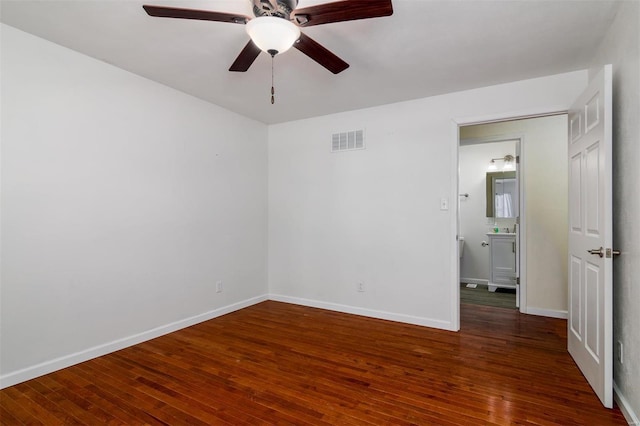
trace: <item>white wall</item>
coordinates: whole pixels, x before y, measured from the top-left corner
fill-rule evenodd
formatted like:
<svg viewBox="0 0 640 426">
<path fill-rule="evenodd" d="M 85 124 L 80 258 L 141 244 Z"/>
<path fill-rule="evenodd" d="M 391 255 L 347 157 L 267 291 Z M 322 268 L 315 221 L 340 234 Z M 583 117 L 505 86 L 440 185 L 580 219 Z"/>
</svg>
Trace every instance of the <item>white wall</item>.
<svg viewBox="0 0 640 426">
<path fill-rule="evenodd" d="M 266 295 L 267 126 L 4 25 L 2 24 L 2 210 L 1 333 L 0 372 L 4 386 L 197 321 Z M 215 293 L 216 280 L 223 280 L 223 293 Z"/>
<path fill-rule="evenodd" d="M 628 419 L 640 424 L 640 365 L 638 361 L 640 352 L 640 222 L 640 198 L 637 194 L 640 185 L 640 1 L 624 1 L 621 6 L 609 31 L 598 50 L 594 60 L 593 75 L 605 64 L 611 63 L 613 67 L 613 183 L 614 187 L 613 206 L 613 245 L 623 253 L 613 261 L 614 299 L 614 349 L 618 340 L 623 343 L 625 356 L 623 364 L 614 356 L 614 380 L 618 396 L 624 399 L 617 402 L 627 411 Z"/>
<path fill-rule="evenodd" d="M 486 218 L 486 175 L 489 162 L 492 158 L 501 158 L 508 154 L 516 156 L 516 141 L 508 141 L 504 142 L 481 143 L 459 146 L 459 193 L 469 193 L 469 197 L 459 197 L 460 221 L 459 233 L 465 240 L 465 245 L 460 263 L 460 282 L 476 282 L 487 284 L 490 276 L 490 250 L 488 246 L 482 247 L 482 241 L 488 242 L 487 232 L 492 232 L 495 223 L 502 231 L 506 227 L 513 230 L 514 218 Z M 460 138 L 464 137 L 465 127 L 460 129 Z M 503 162 L 497 162 L 498 167 L 502 167 Z"/>
<path fill-rule="evenodd" d="M 452 329 L 457 328 L 457 266 L 455 245 L 457 197 L 456 167 L 457 137 L 454 121 L 468 123 L 488 118 L 515 116 L 546 110 L 566 110 L 586 85 L 587 71 L 559 75 L 484 88 L 276 125 L 269 126 L 269 285 L 272 295 L 286 300 Z M 366 150 L 330 154 L 331 132 L 366 128 Z M 440 198 L 449 198 L 449 211 L 440 210 Z M 358 281 L 365 281 L 366 292 L 355 291 Z"/>
<path fill-rule="evenodd" d="M 521 148 L 522 154 L 521 168 L 522 178 L 524 182 L 526 242 L 523 252 L 526 264 L 526 271 L 522 271 L 526 281 L 526 297 L 523 312 L 539 313 L 554 316 L 566 316 L 568 307 L 568 294 L 567 265 L 568 241 L 567 236 L 568 218 L 567 115 L 550 116 L 465 127 L 461 131 L 461 136 L 468 138 L 481 138 L 498 137 L 506 135 L 521 135 L 523 139 Z"/>
</svg>

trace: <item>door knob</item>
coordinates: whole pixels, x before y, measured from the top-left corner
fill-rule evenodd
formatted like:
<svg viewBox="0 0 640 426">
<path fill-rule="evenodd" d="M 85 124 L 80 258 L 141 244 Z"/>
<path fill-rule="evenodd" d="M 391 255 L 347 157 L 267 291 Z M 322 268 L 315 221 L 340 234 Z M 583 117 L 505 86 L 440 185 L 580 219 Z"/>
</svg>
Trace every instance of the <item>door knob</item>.
<svg viewBox="0 0 640 426">
<path fill-rule="evenodd" d="M 607 258 L 611 258 L 613 254 L 615 256 L 620 255 L 620 251 L 618 250 L 607 248 L 606 251 L 606 256 Z"/>
<path fill-rule="evenodd" d="M 593 249 L 587 250 L 589 254 L 599 255 L 599 256 L 601 259 L 604 255 L 604 251 L 603 247 L 598 248 L 600 249 Z"/>
</svg>

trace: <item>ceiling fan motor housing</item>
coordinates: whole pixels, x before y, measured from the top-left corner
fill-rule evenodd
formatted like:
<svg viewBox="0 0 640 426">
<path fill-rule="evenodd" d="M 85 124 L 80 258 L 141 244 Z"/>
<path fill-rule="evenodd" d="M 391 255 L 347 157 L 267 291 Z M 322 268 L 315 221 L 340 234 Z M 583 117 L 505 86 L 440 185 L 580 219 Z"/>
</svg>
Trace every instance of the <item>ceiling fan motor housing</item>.
<svg viewBox="0 0 640 426">
<path fill-rule="evenodd" d="M 291 12 L 295 9 L 298 3 L 298 0 L 252 0 L 253 6 L 253 12 L 256 17 L 265 16 L 270 16 L 283 18 L 289 20 Z"/>
</svg>

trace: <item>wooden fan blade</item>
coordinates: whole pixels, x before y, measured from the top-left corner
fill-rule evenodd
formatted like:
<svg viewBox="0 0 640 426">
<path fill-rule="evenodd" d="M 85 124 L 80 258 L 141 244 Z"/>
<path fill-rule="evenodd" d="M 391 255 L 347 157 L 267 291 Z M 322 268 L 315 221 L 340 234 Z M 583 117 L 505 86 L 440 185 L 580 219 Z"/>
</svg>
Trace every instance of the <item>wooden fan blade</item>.
<svg viewBox="0 0 640 426">
<path fill-rule="evenodd" d="M 295 42 L 293 46 L 306 55 L 335 74 L 337 74 L 343 71 L 349 67 L 347 63 L 341 59 L 324 47 L 309 37 L 302 33 L 301 32 L 299 40 Z"/>
<path fill-rule="evenodd" d="M 389 16 L 393 14 L 393 10 L 391 0 L 344 0 L 294 10 L 292 14 L 293 20 L 300 26 L 304 27 L 337 22 Z"/>
<path fill-rule="evenodd" d="M 242 24 L 246 24 L 251 18 L 243 15 L 233 14 L 221 12 L 210 11 L 190 9 L 175 8 L 159 6 L 143 5 L 143 7 L 147 14 L 154 17 L 159 17 L 188 19 L 223 22 Z"/>
<path fill-rule="evenodd" d="M 261 51 L 253 42 L 254 41 L 249 40 L 249 41 L 231 66 L 229 71 L 238 72 L 246 72 L 255 60 Z"/>
</svg>

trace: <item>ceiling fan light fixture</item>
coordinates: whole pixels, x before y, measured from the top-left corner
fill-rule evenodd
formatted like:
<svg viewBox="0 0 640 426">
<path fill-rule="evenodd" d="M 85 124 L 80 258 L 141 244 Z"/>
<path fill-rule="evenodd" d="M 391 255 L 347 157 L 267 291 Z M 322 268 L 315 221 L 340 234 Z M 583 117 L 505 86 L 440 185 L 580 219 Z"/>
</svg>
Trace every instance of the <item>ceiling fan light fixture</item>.
<svg viewBox="0 0 640 426">
<path fill-rule="evenodd" d="M 281 53 L 287 51 L 300 36 L 300 30 L 296 25 L 287 19 L 270 16 L 260 16 L 249 21 L 246 25 L 246 30 L 255 45 L 263 51 L 269 53 L 273 56 L 272 52 Z"/>
</svg>

